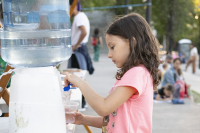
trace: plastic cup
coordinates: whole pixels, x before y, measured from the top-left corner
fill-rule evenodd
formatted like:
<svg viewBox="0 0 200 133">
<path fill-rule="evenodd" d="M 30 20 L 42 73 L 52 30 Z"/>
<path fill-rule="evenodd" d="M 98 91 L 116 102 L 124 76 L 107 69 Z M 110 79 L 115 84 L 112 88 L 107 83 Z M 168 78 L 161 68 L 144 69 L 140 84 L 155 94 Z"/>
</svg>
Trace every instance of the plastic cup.
<svg viewBox="0 0 200 133">
<path fill-rule="evenodd" d="M 72 115 L 76 112 L 77 112 L 78 107 L 79 103 L 75 102 L 68 102 L 70 103 L 65 103 L 64 107 L 65 109 L 65 113 L 66 123 L 74 123 L 75 121 L 75 117 Z"/>
</svg>

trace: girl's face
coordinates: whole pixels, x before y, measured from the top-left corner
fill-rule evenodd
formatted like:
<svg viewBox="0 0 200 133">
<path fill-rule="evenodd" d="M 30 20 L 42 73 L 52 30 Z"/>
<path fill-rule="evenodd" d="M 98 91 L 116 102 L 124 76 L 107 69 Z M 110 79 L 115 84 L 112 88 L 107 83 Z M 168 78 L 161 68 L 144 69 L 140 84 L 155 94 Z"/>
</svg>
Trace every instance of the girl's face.
<svg viewBox="0 0 200 133">
<path fill-rule="evenodd" d="M 173 65 L 175 69 L 176 70 L 180 69 L 181 65 L 181 62 L 178 60 L 176 60 L 173 64 Z"/>
<path fill-rule="evenodd" d="M 129 41 L 121 38 L 121 37 L 113 35 L 107 34 L 106 35 L 106 42 L 109 50 L 108 57 L 109 59 L 110 57 L 115 64 L 116 64 L 117 68 L 122 68 L 123 65 L 126 61 L 129 55 L 130 51 Z"/>
</svg>

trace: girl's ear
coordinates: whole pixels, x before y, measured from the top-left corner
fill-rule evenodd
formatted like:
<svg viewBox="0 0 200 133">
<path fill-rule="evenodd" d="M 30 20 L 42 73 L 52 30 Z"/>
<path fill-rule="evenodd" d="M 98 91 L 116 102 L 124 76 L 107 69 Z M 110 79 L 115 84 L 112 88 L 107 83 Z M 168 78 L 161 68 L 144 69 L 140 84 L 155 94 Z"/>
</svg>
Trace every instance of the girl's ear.
<svg viewBox="0 0 200 133">
<path fill-rule="evenodd" d="M 135 38 L 133 37 L 134 46 L 136 46 L 137 42 Z"/>
</svg>

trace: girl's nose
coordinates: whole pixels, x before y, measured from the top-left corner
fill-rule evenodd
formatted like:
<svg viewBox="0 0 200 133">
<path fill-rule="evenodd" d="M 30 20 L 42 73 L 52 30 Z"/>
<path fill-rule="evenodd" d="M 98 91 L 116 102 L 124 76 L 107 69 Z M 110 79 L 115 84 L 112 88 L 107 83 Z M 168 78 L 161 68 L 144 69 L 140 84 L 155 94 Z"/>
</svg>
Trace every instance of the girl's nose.
<svg viewBox="0 0 200 133">
<path fill-rule="evenodd" d="M 108 58 L 111 58 L 113 56 L 109 53 L 111 52 L 108 53 Z"/>
</svg>

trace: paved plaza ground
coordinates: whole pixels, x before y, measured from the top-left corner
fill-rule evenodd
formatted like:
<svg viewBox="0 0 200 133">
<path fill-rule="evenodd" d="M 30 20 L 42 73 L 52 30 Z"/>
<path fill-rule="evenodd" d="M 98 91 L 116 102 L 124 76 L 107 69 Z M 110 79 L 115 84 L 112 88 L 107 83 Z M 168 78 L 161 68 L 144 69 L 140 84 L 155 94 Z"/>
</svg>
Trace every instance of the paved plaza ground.
<svg viewBox="0 0 200 133">
<path fill-rule="evenodd" d="M 170 103 L 154 103 L 153 114 L 153 128 L 152 133 L 200 133 L 200 106 L 193 102 L 192 100 L 188 99 L 184 99 L 185 103 L 184 105 L 174 105 Z M 106 54 L 102 54 L 99 62 L 94 62 L 95 70 L 94 74 L 90 76 L 89 74 L 87 77 L 87 81 L 98 94 L 105 97 L 107 96 L 109 91 L 114 83 L 115 83 L 115 79 L 114 77 L 117 69 L 113 63 L 110 59 L 108 59 Z M 195 75 L 191 74 L 191 70 L 189 67 L 188 72 L 184 72 L 185 77 L 187 82 L 191 82 L 192 88 L 196 87 L 198 89 L 196 78 L 200 78 L 200 75 L 196 74 Z M 82 126 L 76 126 L 76 128 L 75 133 L 87 133 L 84 127 Z M 97 115 L 92 109 L 91 107 L 88 107 L 87 111 L 83 112 L 83 114 L 88 115 L 93 115 L 93 116 Z M 93 128 L 91 127 L 92 132 L 95 133 L 101 133 L 101 129 Z"/>
</svg>

